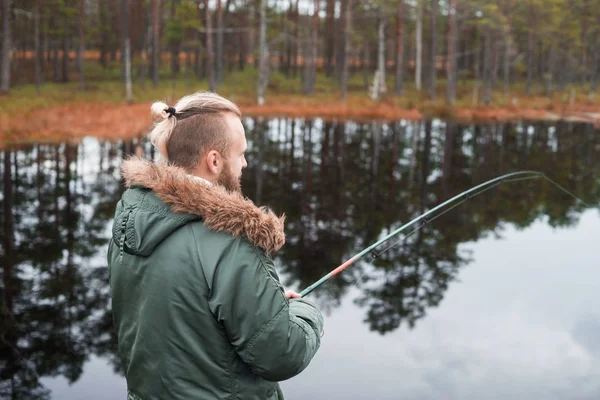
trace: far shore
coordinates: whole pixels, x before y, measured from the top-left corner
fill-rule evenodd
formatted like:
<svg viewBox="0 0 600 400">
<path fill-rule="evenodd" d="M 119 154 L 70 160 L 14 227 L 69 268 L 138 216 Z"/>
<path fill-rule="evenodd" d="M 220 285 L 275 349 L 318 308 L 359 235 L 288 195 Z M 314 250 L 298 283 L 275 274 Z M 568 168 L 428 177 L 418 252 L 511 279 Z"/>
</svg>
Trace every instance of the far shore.
<svg viewBox="0 0 600 400">
<path fill-rule="evenodd" d="M 416 121 L 433 118 L 455 121 L 464 124 L 485 124 L 525 120 L 532 121 L 566 121 L 590 123 L 600 127 L 600 105 L 582 102 L 566 105 L 556 105 L 550 102 L 537 104 L 533 107 L 521 106 L 514 104 L 507 106 L 448 107 L 442 103 L 428 103 L 410 108 L 404 107 L 393 97 L 377 101 L 353 93 L 345 102 L 325 96 L 309 97 L 297 94 L 285 95 L 274 94 L 268 97 L 264 105 L 230 96 L 240 107 L 245 116 L 274 118 L 279 117 L 317 118 L 328 120 L 342 120 L 365 121 L 375 120 L 386 121 L 403 120 Z M 42 104 L 20 113 L 14 106 L 9 112 L 3 112 L 0 116 L 0 128 L 2 132 L 0 147 L 20 143 L 53 142 L 65 140 L 77 140 L 88 135 L 109 140 L 127 140 L 146 134 L 151 127 L 150 110 L 151 102 L 144 101 L 130 104 L 85 98 L 81 100 L 60 102 L 56 104 Z M 4 102 L 11 102 L 5 98 Z"/>
</svg>

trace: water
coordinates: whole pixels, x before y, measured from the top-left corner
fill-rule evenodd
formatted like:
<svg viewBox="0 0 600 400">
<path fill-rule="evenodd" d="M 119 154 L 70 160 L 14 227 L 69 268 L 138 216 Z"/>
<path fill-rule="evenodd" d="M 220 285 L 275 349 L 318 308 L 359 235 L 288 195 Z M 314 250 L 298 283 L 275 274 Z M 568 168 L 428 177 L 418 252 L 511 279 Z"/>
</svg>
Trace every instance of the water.
<svg viewBox="0 0 600 400">
<path fill-rule="evenodd" d="M 301 290 L 382 236 L 452 196 L 495 176 L 523 169 L 541 170 L 596 208 L 588 208 L 541 180 L 505 184 L 465 203 L 374 260 L 367 258 L 310 294 L 326 312 L 325 334 L 319 353 L 303 374 L 282 383 L 286 398 L 429 399 L 600 399 L 600 262 L 595 246 L 600 235 L 600 134 L 593 126 L 562 122 L 464 126 L 436 121 L 416 123 L 327 123 L 320 120 L 246 119 L 249 166 L 243 177 L 244 193 L 255 201 L 287 215 L 287 244 L 275 261 L 286 286 Z M 147 142 L 108 143 L 88 137 L 79 144 L 32 144 L 2 152 L 2 287 L 3 309 L 0 322 L 0 398 L 39 399 L 124 399 L 126 386 L 118 359 L 111 318 L 108 279 L 105 259 L 113 209 L 122 191 L 118 170 L 123 157 L 135 153 L 155 157 Z"/>
</svg>

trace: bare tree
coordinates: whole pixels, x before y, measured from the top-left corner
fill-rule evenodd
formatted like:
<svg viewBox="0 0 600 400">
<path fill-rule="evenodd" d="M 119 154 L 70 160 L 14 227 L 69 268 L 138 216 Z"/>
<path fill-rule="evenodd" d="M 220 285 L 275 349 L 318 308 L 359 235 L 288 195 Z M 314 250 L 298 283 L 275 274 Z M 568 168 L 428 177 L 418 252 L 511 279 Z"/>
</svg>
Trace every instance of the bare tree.
<svg viewBox="0 0 600 400">
<path fill-rule="evenodd" d="M 457 0 L 449 0 L 448 31 L 448 51 L 447 74 L 447 84 L 446 99 L 448 104 L 454 105 L 456 97 L 457 71 L 457 59 L 456 55 L 457 39 L 456 12 Z"/>
<path fill-rule="evenodd" d="M 431 0 L 431 38 L 430 61 L 429 92 L 430 98 L 435 101 L 436 95 L 436 80 L 437 64 L 436 60 L 437 56 L 437 51 L 436 47 L 437 43 L 437 26 L 438 0 Z"/>
<path fill-rule="evenodd" d="M 422 82 L 421 81 L 422 60 L 423 30 L 423 0 L 417 0 L 417 5 L 418 9 L 417 13 L 416 32 L 416 49 L 415 72 L 415 81 L 416 89 L 420 91 Z"/>
<path fill-rule="evenodd" d="M 341 98 L 344 99 L 346 98 L 347 90 L 347 82 L 348 80 L 349 70 L 350 38 L 351 27 L 352 17 L 352 0 L 342 0 L 343 3 L 345 3 L 345 9 L 343 5 L 341 6 L 344 11 L 343 19 L 344 17 L 344 30 L 343 34 L 344 40 L 344 47 L 342 52 L 341 75 Z"/>
<path fill-rule="evenodd" d="M 107 66 L 108 34 L 107 23 L 107 12 L 108 8 L 104 0 L 98 0 L 98 20 L 100 28 L 100 50 L 99 61 L 102 66 L 105 67 Z"/>
<path fill-rule="evenodd" d="M 216 81 L 217 85 L 221 85 L 223 78 L 223 52 L 224 28 L 223 17 L 222 0 L 217 0 L 217 30 L 216 57 Z"/>
<path fill-rule="evenodd" d="M 126 100 L 129 104 L 132 100 L 132 92 L 131 69 L 131 46 L 129 32 L 129 0 L 121 0 L 120 18 L 122 46 L 122 59 L 124 75 L 124 80 L 126 91 Z"/>
<path fill-rule="evenodd" d="M 371 89 L 371 95 L 372 99 L 376 100 L 378 99 L 387 92 L 386 83 L 386 68 L 385 45 L 385 14 L 382 6 L 380 6 L 378 13 L 378 47 L 377 68 L 374 79 L 373 85 Z"/>
<path fill-rule="evenodd" d="M 206 21 L 206 60 L 207 72 L 209 87 L 209 91 L 215 91 L 216 87 L 214 73 L 214 52 L 213 48 L 212 27 L 212 18 L 209 7 L 209 0 L 204 0 L 205 13 Z"/>
<path fill-rule="evenodd" d="M 159 4 L 160 0 L 152 0 L 152 72 L 153 84 L 155 87 L 159 85 L 159 55 L 160 51 L 159 40 Z"/>
<path fill-rule="evenodd" d="M 314 10 L 313 14 L 310 39 L 307 53 L 307 57 L 304 57 L 304 74 L 303 78 L 304 84 L 304 93 L 308 95 L 314 95 L 314 87 L 316 76 L 317 48 L 317 40 L 319 17 L 319 0 L 314 0 Z"/>
<path fill-rule="evenodd" d="M 63 48 L 62 66 L 61 81 L 64 83 L 69 82 L 69 46 L 70 28 L 69 17 L 66 11 L 63 15 L 63 28 L 64 30 L 62 34 L 63 42 L 62 40 Z M 65 1 L 65 6 L 67 5 L 67 1 Z"/>
<path fill-rule="evenodd" d="M 333 59 L 335 44 L 335 8 L 336 0 L 326 0 L 326 14 L 325 37 L 325 46 L 326 76 L 331 76 L 333 72 Z M 342 15 L 340 19 L 344 18 Z"/>
<path fill-rule="evenodd" d="M 511 63 L 510 59 L 511 49 L 511 41 L 510 28 L 507 23 L 505 27 L 504 52 L 503 80 L 504 82 L 504 101 L 508 100 L 509 93 L 510 77 L 510 71 Z"/>
<path fill-rule="evenodd" d="M 173 75 L 177 74 L 181 71 L 180 65 L 180 61 L 179 56 L 181 49 L 181 40 L 178 38 L 172 38 L 169 44 L 171 55 L 171 71 Z M 177 15 L 177 7 L 179 3 L 179 0 L 171 0 L 171 19 L 176 21 Z"/>
<path fill-rule="evenodd" d="M 533 5 L 529 5 L 529 13 L 528 38 L 527 61 L 527 71 L 526 94 L 530 96 L 531 89 L 533 69 L 533 57 L 534 35 L 534 18 Z"/>
<path fill-rule="evenodd" d="M 395 63 L 396 63 L 395 86 L 395 95 L 401 95 L 403 90 L 403 75 L 404 53 L 404 0 L 400 0 L 397 8 L 396 23 L 396 58 Z"/>
<path fill-rule="evenodd" d="M 264 98 L 269 79 L 269 51 L 267 46 L 266 37 L 267 24 L 266 19 L 266 6 L 267 0 L 260 0 L 260 14 L 259 43 L 259 71 L 257 93 L 257 101 L 259 105 L 264 105 Z"/>
<path fill-rule="evenodd" d="M 40 9 L 40 5 L 39 0 L 35 0 L 34 7 L 34 33 L 35 51 L 35 74 L 36 90 L 39 95 L 40 91 L 41 79 L 41 75 L 40 52 L 41 52 L 40 45 Z"/>
<path fill-rule="evenodd" d="M 84 54 L 85 50 L 84 35 L 85 9 L 85 0 L 80 0 L 80 7 L 79 30 L 79 41 L 78 62 L 80 89 L 82 92 L 85 88 L 84 71 Z"/>
<path fill-rule="evenodd" d="M 587 78 L 588 67 L 587 63 L 588 31 L 588 24 L 589 4 L 589 0 L 583 0 L 582 27 L 582 33 L 581 38 L 582 42 L 581 59 L 581 69 L 582 67 L 581 76 L 581 85 L 584 86 L 586 82 Z"/>
<path fill-rule="evenodd" d="M 492 76 L 492 50 L 493 34 L 492 29 L 489 25 L 485 27 L 484 46 L 483 69 L 483 85 L 482 102 L 487 105 L 491 103 Z"/>
</svg>

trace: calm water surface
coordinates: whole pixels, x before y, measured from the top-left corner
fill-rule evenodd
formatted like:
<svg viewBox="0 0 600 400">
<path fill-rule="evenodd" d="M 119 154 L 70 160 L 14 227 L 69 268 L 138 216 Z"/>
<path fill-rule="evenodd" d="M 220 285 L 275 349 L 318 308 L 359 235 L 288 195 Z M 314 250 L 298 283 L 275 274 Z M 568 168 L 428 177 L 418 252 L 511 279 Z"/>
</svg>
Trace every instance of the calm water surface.
<svg viewBox="0 0 600 400">
<path fill-rule="evenodd" d="M 310 294 L 326 311 L 325 333 L 320 351 L 305 372 L 281 384 L 288 399 L 600 399 L 600 260 L 597 247 L 600 236 L 600 132 L 589 125 L 561 122 L 466 126 L 438 121 L 381 123 L 327 123 L 321 120 L 245 119 L 250 150 L 242 187 L 247 197 L 287 215 L 287 244 L 275 260 L 283 281 L 290 288 L 303 289 L 355 253 L 425 211 L 468 188 L 501 174 L 526 169 L 541 170 L 588 202 L 587 207 L 540 180 L 504 184 L 456 208 L 374 260 L 366 259 Z M 34 144 L 2 151 L 1 232 L 0 399 L 120 399 L 127 393 L 111 321 L 106 252 L 114 207 L 123 190 L 118 171 L 123 157 L 136 153 L 156 157 L 146 141 L 107 143 L 89 137 L 79 144 Z"/>
</svg>

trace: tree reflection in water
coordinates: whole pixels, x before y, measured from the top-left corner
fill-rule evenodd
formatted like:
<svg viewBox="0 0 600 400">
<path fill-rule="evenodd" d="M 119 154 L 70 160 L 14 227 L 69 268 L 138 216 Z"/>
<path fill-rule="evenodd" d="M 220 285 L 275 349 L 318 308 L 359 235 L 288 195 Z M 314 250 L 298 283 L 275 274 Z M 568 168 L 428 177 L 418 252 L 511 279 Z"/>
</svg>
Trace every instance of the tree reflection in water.
<svg viewBox="0 0 600 400">
<path fill-rule="evenodd" d="M 592 126 L 562 122 L 550 126 L 542 123 L 483 125 L 462 125 L 437 121 L 380 123 L 326 122 L 321 120 L 271 119 L 245 119 L 249 146 L 247 157 L 249 166 L 243 176 L 243 190 L 249 198 L 287 215 L 287 243 L 276 260 L 286 284 L 305 288 L 369 244 L 446 199 L 488 179 L 517 170 L 532 169 L 544 172 L 596 207 L 600 198 L 599 181 L 600 137 Z M 107 358 L 117 371 L 121 372 L 112 322 L 105 254 L 114 207 L 123 190 L 118 171 L 122 158 L 136 152 L 155 158 L 147 142 L 101 143 L 89 138 L 81 144 L 36 145 L 2 150 L 1 236 L 0 391 L 1 398 L 46 399 L 51 395 L 40 383 L 40 377 L 62 375 L 71 383 L 78 379 L 90 354 Z M 500 235 L 503 227 L 509 224 L 522 228 L 541 218 L 554 227 L 574 227 L 584 207 L 565 194 L 542 182 L 504 184 L 456 208 L 377 258 L 358 263 L 310 294 L 331 313 L 359 279 L 359 295 L 353 300 L 366 311 L 365 321 L 372 330 L 384 334 L 406 324 L 410 329 L 426 315 L 427 309 L 439 305 L 449 285 L 471 258 L 459 245 L 491 235 Z"/>
</svg>

